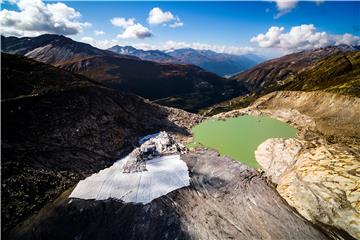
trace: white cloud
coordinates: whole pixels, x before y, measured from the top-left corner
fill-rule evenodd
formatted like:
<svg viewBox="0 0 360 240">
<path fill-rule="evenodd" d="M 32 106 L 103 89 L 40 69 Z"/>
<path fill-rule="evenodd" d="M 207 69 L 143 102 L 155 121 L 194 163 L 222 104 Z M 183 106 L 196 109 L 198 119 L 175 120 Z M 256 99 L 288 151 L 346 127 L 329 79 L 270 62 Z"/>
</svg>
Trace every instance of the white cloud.
<svg viewBox="0 0 360 240">
<path fill-rule="evenodd" d="M 184 24 L 178 16 L 174 16 L 170 11 L 164 11 L 161 9 L 157 7 L 155 7 L 150 10 L 147 20 L 150 25 L 158 25 L 163 24 L 161 25 L 167 26 L 167 24 L 169 24 L 168 26 L 172 28 L 175 28 L 184 26 Z"/>
<path fill-rule="evenodd" d="M 94 37 L 90 37 L 84 36 L 86 37 L 82 37 L 81 40 L 82 42 L 87 43 L 95 47 L 102 49 L 107 49 L 115 45 L 122 45 L 124 44 L 114 39 L 112 40 L 99 40 L 92 38 Z"/>
<path fill-rule="evenodd" d="M 287 10 L 291 10 L 291 9 L 295 8 L 298 2 L 297 0 L 276 0 L 276 3 L 278 10 L 282 11 Z"/>
<path fill-rule="evenodd" d="M 91 25 L 90 23 L 79 21 L 81 14 L 73 8 L 69 7 L 63 3 L 50 3 L 46 4 L 40 0 L 15 0 L 11 3 L 18 5 L 19 11 L 16 11 L 4 9 L 0 11 L 0 25 L 2 34 L 20 36 L 35 36 L 48 33 L 67 35 L 74 35 L 83 31 L 83 29 Z"/>
<path fill-rule="evenodd" d="M 280 41 L 280 36 L 283 32 L 284 31 L 284 27 L 279 27 L 273 26 L 272 28 L 271 26 L 265 34 L 260 34 L 250 40 L 252 42 L 257 42 L 261 48 L 268 48 L 273 46 L 279 43 Z"/>
<path fill-rule="evenodd" d="M 156 7 L 152 9 L 151 9 L 149 13 L 148 19 L 147 19 L 149 24 L 153 25 L 157 25 L 172 21 L 173 20 L 175 20 L 175 18 L 173 14 L 169 11 L 162 11 L 162 9 Z"/>
<path fill-rule="evenodd" d="M 180 27 L 184 26 L 184 24 L 180 19 L 179 17 L 176 17 L 176 21 L 173 23 L 169 25 L 169 27 L 174 28 Z"/>
<path fill-rule="evenodd" d="M 349 45 L 360 45 L 360 37 L 349 34 L 339 35 L 332 35 L 325 32 L 318 32 L 313 24 L 304 25 L 296 26 L 292 27 L 289 32 L 285 32 L 285 27 L 278 27 L 274 26 L 269 28 L 265 34 L 259 34 L 251 39 L 250 41 L 258 44 L 262 48 L 275 48 L 284 50 L 288 52 L 317 48 L 332 45 L 346 44 Z"/>
<path fill-rule="evenodd" d="M 126 18 L 117 17 L 110 20 L 110 21 L 114 26 L 123 28 L 125 30 L 124 31 L 116 36 L 119 38 L 136 38 L 140 39 L 147 38 L 153 36 L 153 35 L 150 30 L 139 23 L 136 23 L 136 22 L 135 18 L 130 18 L 126 19 Z"/>
<path fill-rule="evenodd" d="M 174 23 L 169 25 L 169 27 L 174 28 L 180 27 L 184 26 L 184 23 L 182 22 L 176 22 Z"/>
<path fill-rule="evenodd" d="M 275 15 L 275 18 L 278 18 L 284 15 L 284 14 L 288 13 L 293 9 L 295 8 L 298 2 L 297 0 L 276 0 L 275 3 L 276 1 L 277 8 L 279 12 Z"/>
<path fill-rule="evenodd" d="M 136 23 L 136 19 L 132 18 L 127 19 L 119 17 L 117 17 L 110 20 L 113 25 L 116 26 L 123 28 L 124 30 L 122 33 L 117 35 L 118 38 L 131 38 L 142 39 L 147 38 L 153 36 L 153 35 L 150 30 L 139 23 Z"/>
<path fill-rule="evenodd" d="M 94 33 L 96 36 L 105 35 L 105 32 L 101 30 L 95 30 Z"/>
<path fill-rule="evenodd" d="M 292 11 L 297 5 L 299 1 L 297 0 L 275 0 L 276 6 L 277 6 L 278 12 L 274 17 L 276 19 Z M 325 1 L 323 0 L 311 0 L 313 1 L 317 4 L 315 5 L 320 5 Z"/>
<path fill-rule="evenodd" d="M 351 45 L 355 46 L 360 45 L 360 37 L 352 35 L 353 34 L 344 33 L 346 34 L 340 35 L 332 35 L 333 41 L 335 41 L 335 45 L 345 44 L 347 45 Z"/>
<path fill-rule="evenodd" d="M 119 27 L 126 28 L 135 24 L 135 19 L 133 18 L 126 19 L 121 17 L 116 17 L 110 20 L 113 25 Z"/>
<path fill-rule="evenodd" d="M 151 31 L 147 28 L 138 23 L 134 24 L 134 25 L 127 27 L 123 33 L 117 35 L 118 38 L 133 38 L 142 39 L 147 38 L 152 36 L 152 35 Z"/>
<path fill-rule="evenodd" d="M 84 42 L 88 43 L 94 41 L 94 38 L 90 37 L 83 37 L 80 39 Z"/>
</svg>

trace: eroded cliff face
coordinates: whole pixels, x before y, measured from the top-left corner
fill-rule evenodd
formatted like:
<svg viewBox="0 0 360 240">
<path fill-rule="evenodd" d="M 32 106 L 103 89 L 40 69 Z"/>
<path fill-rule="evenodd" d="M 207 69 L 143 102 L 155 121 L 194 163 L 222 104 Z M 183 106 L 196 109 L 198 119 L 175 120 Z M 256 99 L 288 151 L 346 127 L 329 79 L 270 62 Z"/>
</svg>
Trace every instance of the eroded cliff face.
<svg viewBox="0 0 360 240">
<path fill-rule="evenodd" d="M 263 115 L 270 116 L 289 123 L 300 129 L 296 138 L 288 139 L 269 139 L 259 146 L 256 152 L 256 158 L 268 177 L 277 185 L 276 189 L 283 198 L 303 216 L 313 222 L 328 225 L 345 231 L 355 238 L 360 238 L 360 171 L 360 147 L 359 143 L 360 109 L 360 102 L 359 98 L 321 92 L 287 92 L 275 92 L 261 98 L 253 105 L 248 108 L 229 112 L 216 116 L 221 118 L 230 117 L 246 114 Z"/>
</svg>

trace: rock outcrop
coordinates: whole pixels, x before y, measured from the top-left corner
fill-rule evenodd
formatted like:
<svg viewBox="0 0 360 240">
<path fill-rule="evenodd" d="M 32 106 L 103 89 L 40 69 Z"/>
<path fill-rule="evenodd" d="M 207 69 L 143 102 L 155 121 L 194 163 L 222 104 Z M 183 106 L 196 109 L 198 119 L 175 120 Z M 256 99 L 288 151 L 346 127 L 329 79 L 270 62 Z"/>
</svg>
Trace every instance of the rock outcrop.
<svg viewBox="0 0 360 240">
<path fill-rule="evenodd" d="M 153 135 L 146 136 L 139 140 L 140 146 L 136 148 L 130 153 L 126 162 L 123 168 L 123 173 L 128 173 L 146 171 L 146 161 L 157 157 L 161 157 L 167 155 L 184 153 L 186 151 L 185 146 L 177 142 L 167 133 L 163 131 L 156 134 L 151 134 Z"/>
<path fill-rule="evenodd" d="M 320 92 L 292 92 L 286 91 L 271 93 L 261 98 L 250 107 L 221 114 L 217 116 L 221 118 L 230 117 L 246 114 L 263 115 L 270 116 L 289 123 L 299 129 L 297 137 L 292 139 L 269 139 L 259 146 L 256 152 L 256 158 L 268 177 L 277 185 L 276 189 L 283 198 L 303 216 L 314 223 L 318 223 L 345 231 L 355 238 L 360 238 L 360 158 L 360 141 L 359 137 L 360 113 L 360 98 Z M 348 235 L 338 232 L 344 238 L 352 238 Z"/>
<path fill-rule="evenodd" d="M 256 158 L 263 169 L 270 177 L 273 182 L 277 184 L 277 189 L 280 195 L 286 199 L 289 204 L 297 209 L 301 215 L 313 222 L 320 222 L 344 230 L 356 238 L 360 238 L 360 178 L 359 174 L 360 164 L 360 152 L 356 149 L 350 147 L 338 145 L 328 145 L 320 140 L 311 143 L 298 141 L 294 139 L 287 140 L 281 139 L 269 139 L 258 147 L 256 154 Z"/>
</svg>

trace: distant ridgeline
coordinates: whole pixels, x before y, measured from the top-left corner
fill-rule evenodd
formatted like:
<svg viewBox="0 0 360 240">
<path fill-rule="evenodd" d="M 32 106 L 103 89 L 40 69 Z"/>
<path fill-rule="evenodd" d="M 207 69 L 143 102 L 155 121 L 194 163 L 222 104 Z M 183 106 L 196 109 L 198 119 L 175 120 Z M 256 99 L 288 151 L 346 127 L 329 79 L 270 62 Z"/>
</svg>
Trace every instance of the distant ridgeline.
<svg viewBox="0 0 360 240">
<path fill-rule="evenodd" d="M 163 63 L 142 60 L 138 57 L 115 53 L 111 51 L 98 49 L 88 44 L 77 42 L 63 36 L 47 34 L 38 37 L 30 38 L 2 37 L 1 46 L 3 52 L 22 55 L 76 73 L 80 74 L 114 89 L 129 91 L 151 100 L 158 100 L 157 102 L 161 104 L 184 109 L 190 111 L 196 111 L 202 108 L 210 106 L 222 101 L 244 94 L 248 92 L 247 88 L 240 82 L 223 78 L 215 74 L 208 72 L 197 66 L 185 64 Z"/>
<path fill-rule="evenodd" d="M 358 48 L 344 45 L 333 46 L 312 50 L 303 51 L 267 61 L 239 74 L 232 77 L 231 79 L 243 83 L 249 90 L 251 94 L 247 96 L 240 96 L 215 105 L 209 108 L 203 109 L 202 112 L 210 115 L 247 106 L 261 96 L 274 91 L 284 90 L 305 91 L 314 91 L 318 90 L 360 97 L 360 52 Z"/>
<path fill-rule="evenodd" d="M 128 46 L 120 47 L 122 46 L 115 46 L 108 49 L 109 50 L 121 54 L 139 57 L 140 59 L 167 63 L 174 63 L 191 64 L 199 66 L 207 71 L 215 73 L 220 76 L 231 76 L 247 69 L 265 60 L 264 58 L 254 54 L 248 54 L 236 55 L 223 53 L 219 53 L 209 50 L 197 50 L 190 48 L 179 49 L 168 51 L 151 50 L 147 51 Z"/>
</svg>

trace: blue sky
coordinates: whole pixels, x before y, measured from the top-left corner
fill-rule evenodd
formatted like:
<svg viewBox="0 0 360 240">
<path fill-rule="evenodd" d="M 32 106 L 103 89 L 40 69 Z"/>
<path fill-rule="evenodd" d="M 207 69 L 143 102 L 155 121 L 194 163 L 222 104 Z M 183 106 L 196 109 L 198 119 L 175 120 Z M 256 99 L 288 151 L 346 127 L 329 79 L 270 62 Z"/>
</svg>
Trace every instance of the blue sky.
<svg viewBox="0 0 360 240">
<path fill-rule="evenodd" d="M 227 52 L 245 51 L 249 50 L 264 53 L 264 55 L 276 55 L 281 53 L 325 45 L 344 43 L 359 43 L 360 7 L 360 2 L 339 2 L 329 1 L 315 2 L 311 1 L 305 2 L 294 1 L 289 4 L 281 5 L 274 1 L 248 2 L 129 2 L 115 1 L 107 2 L 93 1 L 89 2 L 81 1 L 62 1 L 66 5 L 82 15 L 69 21 L 87 22 L 89 26 L 82 26 L 81 30 L 69 36 L 76 40 L 88 42 L 94 45 L 104 47 L 113 43 L 124 45 L 133 45 L 145 48 L 162 48 L 173 45 L 177 47 L 184 46 L 203 48 L 207 46 L 216 50 Z M 151 34 L 138 37 L 132 37 L 127 35 L 117 36 L 125 31 L 126 27 L 115 26 L 110 22 L 114 18 L 135 19 L 133 25 L 138 24 Z M 171 12 L 172 20 L 158 24 L 150 24 L 148 20 L 150 10 L 157 7 L 164 13 Z M 21 12 L 18 6 L 5 3 L 1 8 L 13 11 Z M 168 27 L 175 22 L 182 22 L 183 26 L 174 28 Z M 317 38 L 311 42 L 304 42 L 302 38 Z M 94 35 L 95 30 L 104 32 L 104 35 Z M 256 39 L 251 39 L 267 32 L 268 36 L 260 36 Z M 53 2 L 44 2 L 44 5 L 57 3 Z M 290 33 L 292 27 L 300 27 Z M 280 27 L 269 31 L 272 26 Z M 346 39 L 341 36 L 346 33 L 352 36 L 346 35 Z M 14 27 L 22 28 L 20 24 Z M 301 24 L 306 26 L 300 28 Z M 326 35 L 321 36 L 325 31 Z"/>
</svg>

